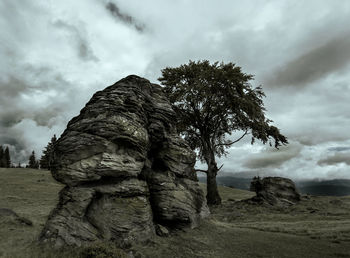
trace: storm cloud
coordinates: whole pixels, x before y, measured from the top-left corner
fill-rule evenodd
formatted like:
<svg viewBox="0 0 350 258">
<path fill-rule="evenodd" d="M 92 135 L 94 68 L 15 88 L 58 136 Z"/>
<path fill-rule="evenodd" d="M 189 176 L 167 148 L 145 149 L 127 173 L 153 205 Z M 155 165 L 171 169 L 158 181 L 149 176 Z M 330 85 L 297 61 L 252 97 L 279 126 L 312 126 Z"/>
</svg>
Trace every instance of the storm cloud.
<svg viewBox="0 0 350 258">
<path fill-rule="evenodd" d="M 60 135 L 71 118 L 77 115 L 94 93 L 130 74 L 143 76 L 156 83 L 162 69 L 168 66 L 173 67 L 186 63 L 190 60 L 202 60 L 232 62 L 242 67 L 243 72 L 255 75 L 255 80 L 251 82 L 254 87 L 261 84 L 266 94 L 264 102 L 267 109 L 266 114 L 288 139 L 291 144 L 279 150 L 258 143 L 251 146 L 249 136 L 228 149 L 228 155 L 216 160 L 226 173 L 278 175 L 294 178 L 350 178 L 350 165 L 346 162 L 340 162 L 339 154 L 349 153 L 346 146 L 350 146 L 350 115 L 349 110 L 350 88 L 350 34 L 345 25 L 350 23 L 350 2 L 345 0 L 333 1 L 310 0 L 306 2 L 288 1 L 240 1 L 224 0 L 219 2 L 198 0 L 188 1 L 174 1 L 152 0 L 145 2 L 133 0 L 127 1 L 110 0 L 44 1 L 0 1 L 0 144 L 9 146 L 14 162 L 26 162 L 31 151 L 35 150 L 38 156 L 54 134 Z M 233 138 L 241 136 L 239 131 Z M 197 166 L 206 166 L 198 162 Z"/>
<path fill-rule="evenodd" d="M 319 160 L 317 164 L 322 166 L 327 165 L 335 165 L 340 163 L 344 163 L 345 164 L 350 165 L 350 152 L 342 152 L 340 153 L 336 153 L 332 155 L 327 157 L 320 160 Z"/>
<path fill-rule="evenodd" d="M 78 28 L 72 25 L 66 23 L 60 20 L 57 21 L 53 23 L 54 27 L 60 28 L 65 30 L 70 33 L 73 39 L 76 43 L 77 51 L 78 56 L 82 59 L 88 61 L 98 61 L 98 58 L 94 55 L 93 51 L 86 38 L 82 33 L 82 32 L 78 30 Z"/>
<path fill-rule="evenodd" d="M 267 81 L 268 84 L 272 86 L 293 86 L 304 87 L 308 85 L 308 83 L 319 80 L 331 74 L 340 72 L 347 67 L 350 62 L 350 34 L 346 34 L 330 40 L 323 45 L 310 50 L 309 52 L 305 53 L 293 60 L 287 63 L 275 72 L 274 76 Z"/>
<path fill-rule="evenodd" d="M 331 151 L 340 152 L 346 151 L 350 151 L 350 146 L 342 147 L 338 146 L 340 147 L 332 147 L 327 150 Z"/>
<path fill-rule="evenodd" d="M 142 32 L 144 29 L 144 25 L 141 25 L 136 22 L 135 18 L 125 13 L 122 13 L 119 8 L 116 4 L 112 2 L 108 2 L 106 5 L 106 9 L 110 12 L 110 14 L 119 20 L 127 24 L 131 25 L 138 31 Z"/>
<path fill-rule="evenodd" d="M 293 159 L 299 155 L 302 148 L 301 144 L 291 144 L 287 146 L 283 146 L 278 149 L 266 148 L 262 151 L 258 153 L 250 155 L 248 159 L 243 163 L 243 167 L 252 169 L 272 167 L 278 167 L 289 160 Z"/>
</svg>

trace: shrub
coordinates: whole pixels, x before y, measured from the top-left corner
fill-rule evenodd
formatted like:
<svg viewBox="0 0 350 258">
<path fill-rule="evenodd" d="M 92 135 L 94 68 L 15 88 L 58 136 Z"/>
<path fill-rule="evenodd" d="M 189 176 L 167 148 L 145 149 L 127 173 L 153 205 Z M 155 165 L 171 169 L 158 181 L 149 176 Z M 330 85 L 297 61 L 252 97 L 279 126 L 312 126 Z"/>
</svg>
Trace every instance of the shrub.
<svg viewBox="0 0 350 258">
<path fill-rule="evenodd" d="M 81 252 L 81 258 L 126 258 L 128 257 L 126 253 L 121 249 L 117 248 L 113 243 L 102 243 L 98 242 L 100 243 L 95 243 L 89 246 L 84 248 Z"/>
</svg>

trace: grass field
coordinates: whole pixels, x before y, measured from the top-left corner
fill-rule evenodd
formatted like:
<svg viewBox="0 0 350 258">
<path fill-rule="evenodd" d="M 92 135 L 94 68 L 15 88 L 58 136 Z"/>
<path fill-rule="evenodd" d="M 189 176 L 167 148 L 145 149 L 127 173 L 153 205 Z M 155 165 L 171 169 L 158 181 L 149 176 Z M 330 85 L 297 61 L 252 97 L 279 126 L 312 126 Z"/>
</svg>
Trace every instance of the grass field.
<svg viewBox="0 0 350 258">
<path fill-rule="evenodd" d="M 248 204 L 239 201 L 253 196 L 251 192 L 223 187 L 219 188 L 223 201 L 223 205 L 211 209 L 212 213 L 211 217 L 203 221 L 200 227 L 193 230 L 188 230 L 173 232 L 171 236 L 162 238 L 157 236 L 145 246 L 134 246 L 133 251 L 141 257 L 285 257 L 350 257 L 350 197 L 315 197 L 305 198 L 297 205 L 287 208 L 278 208 Z M 36 246 L 36 240 L 46 220 L 49 213 L 56 205 L 59 191 L 63 186 L 54 181 L 48 171 L 25 169 L 0 169 L 0 208 L 12 209 L 19 215 L 33 222 L 32 226 L 21 223 L 0 214 L 0 257 L 78 257 L 81 249 L 68 249 L 59 251 L 48 249 L 43 250 Z"/>
</svg>

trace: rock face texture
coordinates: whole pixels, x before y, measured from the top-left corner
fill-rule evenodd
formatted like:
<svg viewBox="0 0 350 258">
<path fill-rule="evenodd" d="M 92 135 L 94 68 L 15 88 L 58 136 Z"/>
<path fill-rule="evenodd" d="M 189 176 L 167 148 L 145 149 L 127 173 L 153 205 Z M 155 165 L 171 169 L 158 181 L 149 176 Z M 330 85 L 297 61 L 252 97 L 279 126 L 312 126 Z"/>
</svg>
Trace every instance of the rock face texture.
<svg viewBox="0 0 350 258">
<path fill-rule="evenodd" d="M 254 177 L 251 183 L 250 190 L 256 192 L 256 197 L 252 197 L 256 201 L 265 201 L 272 205 L 288 204 L 292 205 L 301 200 L 301 196 L 297 191 L 295 185 L 293 181 L 287 178 L 277 177 L 266 177 L 262 179 L 258 177 Z"/>
<path fill-rule="evenodd" d="M 136 242 L 146 241 L 155 234 L 155 229 L 158 224 L 168 228 L 189 227 L 193 228 L 198 225 L 199 220 L 209 214 L 204 195 L 199 187 L 194 169 L 195 156 L 188 146 L 176 133 L 175 122 L 176 116 L 164 94 L 161 87 L 135 75 L 131 75 L 96 93 L 81 111 L 79 116 L 72 119 L 55 145 L 52 160 L 52 176 L 67 186 L 60 193 L 59 203 L 51 213 L 40 237 L 42 242 L 52 242 L 55 246 L 70 245 L 83 245 L 89 242 L 99 240 L 111 240 L 123 247 Z"/>
</svg>

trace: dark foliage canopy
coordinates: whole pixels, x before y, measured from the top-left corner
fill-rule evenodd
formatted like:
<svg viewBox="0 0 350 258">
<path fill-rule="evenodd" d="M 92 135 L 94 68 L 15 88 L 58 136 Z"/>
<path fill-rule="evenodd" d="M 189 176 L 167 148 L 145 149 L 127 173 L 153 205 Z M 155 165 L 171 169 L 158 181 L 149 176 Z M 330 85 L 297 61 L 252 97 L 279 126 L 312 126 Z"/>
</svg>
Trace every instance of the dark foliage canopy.
<svg viewBox="0 0 350 258">
<path fill-rule="evenodd" d="M 55 144 L 57 140 L 56 135 L 54 135 L 51 139 L 51 140 L 47 145 L 43 151 L 43 155 L 41 156 L 40 163 L 40 168 L 43 169 L 51 169 L 51 157 L 53 150 L 54 144 Z"/>
<path fill-rule="evenodd" d="M 178 130 L 183 135 L 193 149 L 198 149 L 201 160 L 206 160 L 206 154 L 212 151 L 218 156 L 226 154 L 225 148 L 230 146 L 242 138 L 247 134 L 251 134 L 252 138 L 252 144 L 257 139 L 263 142 L 264 144 L 268 142 L 277 148 L 282 144 L 288 143 L 286 137 L 282 135 L 277 127 L 270 125 L 271 121 L 265 117 L 265 110 L 263 102 L 264 93 L 261 87 L 253 88 L 249 82 L 253 79 L 253 75 L 243 73 L 239 67 L 232 63 L 227 64 L 216 62 L 211 65 L 208 60 L 194 62 L 190 61 L 189 63 L 176 68 L 166 68 L 162 70 L 162 76 L 158 79 L 165 87 L 164 89 L 167 94 L 174 109 L 178 115 Z M 235 142 L 226 138 L 236 131 L 242 131 L 243 135 Z"/>
<path fill-rule="evenodd" d="M 35 153 L 33 150 L 32 153 L 30 157 L 29 158 L 29 162 L 28 166 L 29 168 L 33 168 L 35 169 L 39 168 L 39 163 L 36 159 Z"/>
<path fill-rule="evenodd" d="M 5 166 L 6 168 L 10 168 L 11 166 L 11 161 L 9 149 L 7 146 L 4 153 Z"/>
<path fill-rule="evenodd" d="M 11 159 L 9 149 L 7 146 L 5 149 L 5 151 L 1 145 L 0 147 L 0 167 L 4 167 L 8 168 L 11 167 Z"/>
<path fill-rule="evenodd" d="M 2 146 L 0 146 L 0 167 L 5 167 L 5 162 L 4 151 Z"/>
</svg>

